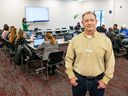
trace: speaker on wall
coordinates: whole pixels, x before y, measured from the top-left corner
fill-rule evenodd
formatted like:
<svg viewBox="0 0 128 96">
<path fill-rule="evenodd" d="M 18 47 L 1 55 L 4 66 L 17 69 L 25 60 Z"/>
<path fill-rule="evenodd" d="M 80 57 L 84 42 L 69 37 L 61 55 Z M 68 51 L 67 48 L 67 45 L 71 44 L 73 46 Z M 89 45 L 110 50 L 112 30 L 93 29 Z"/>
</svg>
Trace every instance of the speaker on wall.
<svg viewBox="0 0 128 96">
<path fill-rule="evenodd" d="M 112 14 L 112 10 L 109 10 L 109 14 Z"/>
</svg>

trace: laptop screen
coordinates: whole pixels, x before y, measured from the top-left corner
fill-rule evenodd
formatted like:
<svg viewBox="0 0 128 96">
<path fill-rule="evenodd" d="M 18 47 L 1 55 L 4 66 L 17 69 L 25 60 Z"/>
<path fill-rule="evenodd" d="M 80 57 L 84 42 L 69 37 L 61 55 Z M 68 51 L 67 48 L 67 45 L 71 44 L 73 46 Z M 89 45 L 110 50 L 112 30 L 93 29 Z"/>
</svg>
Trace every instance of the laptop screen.
<svg viewBox="0 0 128 96">
<path fill-rule="evenodd" d="M 34 47 L 40 45 L 44 42 L 44 39 L 34 39 Z"/>
<path fill-rule="evenodd" d="M 31 34 L 32 36 L 32 31 L 25 31 L 25 34 L 26 38 L 30 38 Z"/>
</svg>

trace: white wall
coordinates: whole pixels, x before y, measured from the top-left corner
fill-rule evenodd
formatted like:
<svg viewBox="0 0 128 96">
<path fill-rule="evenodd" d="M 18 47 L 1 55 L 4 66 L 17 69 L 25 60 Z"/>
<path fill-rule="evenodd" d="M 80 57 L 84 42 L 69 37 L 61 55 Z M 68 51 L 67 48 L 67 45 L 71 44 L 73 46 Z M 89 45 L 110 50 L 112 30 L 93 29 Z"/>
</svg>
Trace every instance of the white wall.
<svg viewBox="0 0 128 96">
<path fill-rule="evenodd" d="M 116 0 L 116 1 L 115 5 L 116 3 L 115 8 L 115 17 L 114 15 L 115 19 L 114 17 L 114 22 L 120 25 L 125 24 L 127 25 L 127 29 L 128 27 L 128 18 L 127 20 L 128 16 L 128 0 Z M 122 5 L 122 9 L 121 7 Z"/>
<path fill-rule="evenodd" d="M 112 27 L 115 23 L 119 25 L 119 29 L 122 24 L 126 24 L 128 28 L 128 20 L 127 18 L 128 14 L 127 9 L 128 11 L 128 0 L 88 0 L 84 2 L 83 1 L 82 8 L 82 12 L 89 10 L 93 11 L 96 10 L 104 10 L 105 12 L 105 18 L 104 16 L 105 20 L 105 23 L 106 27 L 110 27 L 110 26 Z M 112 10 L 112 14 L 109 13 L 109 10 Z M 122 8 L 119 7 L 122 6 Z"/>
<path fill-rule="evenodd" d="M 3 28 L 3 26 L 5 23 L 11 25 L 16 25 L 14 26 L 19 27 L 21 23 L 21 18 L 24 17 L 24 7 L 25 3 L 21 0 L 1 0 L 0 7 L 0 28 Z"/>
<path fill-rule="evenodd" d="M 38 27 L 44 29 L 50 28 L 54 29 L 58 27 L 69 27 L 69 25 L 76 25 L 76 20 L 73 19 L 73 16 L 81 11 L 81 3 L 80 3 L 76 1 L 68 1 L 52 0 L 44 0 L 46 1 L 42 0 L 1 0 L 0 7 L 0 13 L 1 11 L 2 15 L 0 15 L 0 28 L 2 28 L 5 23 L 10 24 L 8 25 L 13 25 L 19 28 L 21 27 L 21 22 L 23 17 L 25 17 L 25 6 L 32 6 L 47 7 L 49 8 L 50 20 L 49 22 L 31 23 L 30 29 L 35 29 L 33 28 Z"/>
<path fill-rule="evenodd" d="M 92 10 L 90 11 L 99 10 L 104 10 L 106 14 L 105 17 L 105 23 L 107 27 L 111 26 L 115 23 L 120 24 L 118 25 L 127 24 L 128 26 L 128 21 L 126 18 L 128 15 L 128 11 L 127 13 L 128 7 L 128 1 L 126 0 L 89 0 L 82 2 L 75 1 L 69 0 L 70 1 L 66 0 L 1 0 L 0 7 L 0 13 L 1 11 L 0 18 L 0 30 L 6 22 L 9 26 L 13 25 L 20 29 L 21 25 L 21 22 L 23 17 L 25 17 L 25 6 L 32 6 L 47 7 L 49 8 L 50 20 L 49 22 L 35 23 L 31 23 L 30 29 L 35 29 L 33 28 L 38 27 L 42 29 L 46 29 L 49 28 L 54 29 L 58 27 L 67 27 L 70 25 L 76 25 L 76 21 L 80 21 L 80 19 L 74 20 L 74 15 L 84 13 L 85 11 Z M 109 14 L 109 10 L 112 10 L 112 14 Z M 122 8 L 119 7 L 122 6 Z"/>
<path fill-rule="evenodd" d="M 104 10 L 105 12 L 105 18 L 104 16 L 105 20 L 105 24 L 108 28 L 108 26 L 112 26 L 114 21 L 114 13 L 115 15 L 114 10 L 114 0 L 93 0 L 85 2 L 84 2 L 82 6 L 83 11 L 82 9 L 83 12 L 89 10 L 93 11 L 98 10 Z M 109 10 L 112 10 L 112 14 L 109 14 Z"/>
</svg>

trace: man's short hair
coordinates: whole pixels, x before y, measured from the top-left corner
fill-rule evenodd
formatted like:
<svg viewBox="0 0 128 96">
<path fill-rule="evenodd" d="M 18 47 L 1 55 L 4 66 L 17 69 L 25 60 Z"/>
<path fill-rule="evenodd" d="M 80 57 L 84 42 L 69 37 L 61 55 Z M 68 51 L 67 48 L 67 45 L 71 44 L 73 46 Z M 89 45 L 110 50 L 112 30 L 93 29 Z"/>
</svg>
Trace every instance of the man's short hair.
<svg viewBox="0 0 128 96">
<path fill-rule="evenodd" d="M 85 12 L 82 16 L 82 20 L 86 14 L 93 14 L 95 17 L 96 19 L 96 14 L 94 12 L 89 11 Z"/>
<path fill-rule="evenodd" d="M 117 27 L 119 25 L 115 24 L 113 25 Z"/>
</svg>

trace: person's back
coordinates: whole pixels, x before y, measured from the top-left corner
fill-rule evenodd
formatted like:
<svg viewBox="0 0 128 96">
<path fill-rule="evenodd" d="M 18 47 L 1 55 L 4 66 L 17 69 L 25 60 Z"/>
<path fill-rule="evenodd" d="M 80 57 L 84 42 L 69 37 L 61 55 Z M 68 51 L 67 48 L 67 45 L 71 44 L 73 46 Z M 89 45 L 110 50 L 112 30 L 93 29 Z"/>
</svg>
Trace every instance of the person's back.
<svg viewBox="0 0 128 96">
<path fill-rule="evenodd" d="M 58 42 L 57 41 L 50 32 L 46 32 L 48 33 L 45 35 L 45 41 L 37 48 L 40 49 L 44 49 L 43 52 L 43 61 L 46 62 L 48 61 L 48 57 L 51 52 L 55 52 L 58 51 Z M 54 70 L 56 67 L 57 66 L 52 66 L 52 68 L 50 67 L 48 71 L 49 71 L 49 75 L 50 73 L 51 75 L 55 73 Z"/>
<path fill-rule="evenodd" d="M 105 34 L 106 34 L 107 30 L 105 27 L 104 23 L 101 28 L 101 32 Z"/>
<path fill-rule="evenodd" d="M 108 31 L 107 35 L 110 39 L 112 42 L 116 37 L 116 33 L 114 33 L 112 28 L 109 28 L 109 33 Z"/>
<path fill-rule="evenodd" d="M 43 60 L 47 60 L 48 58 L 49 53 L 53 52 L 58 51 L 58 45 L 57 41 L 55 45 L 54 43 L 54 45 L 49 42 L 51 41 L 45 41 L 44 43 L 44 47 Z"/>
<path fill-rule="evenodd" d="M 81 26 L 79 22 L 78 22 L 76 26 L 75 25 L 75 30 L 78 30 L 76 31 L 80 30 Z"/>
<path fill-rule="evenodd" d="M 44 50 L 43 55 L 43 60 L 47 60 L 49 55 L 49 53 L 53 52 L 58 51 L 58 42 L 57 41 L 50 32 L 47 32 L 46 36 L 45 34 L 45 41 L 37 48 L 40 49 L 44 49 L 43 52 Z"/>
<path fill-rule="evenodd" d="M 114 33 L 118 34 L 119 32 L 118 26 L 119 25 L 115 24 L 114 23 L 113 28 Z"/>
<path fill-rule="evenodd" d="M 17 30 L 14 26 L 14 29 L 13 27 L 11 31 L 10 29 L 10 33 L 8 37 L 9 38 L 9 42 L 12 44 L 14 44 L 17 36 L 16 35 L 16 30 Z"/>
</svg>

